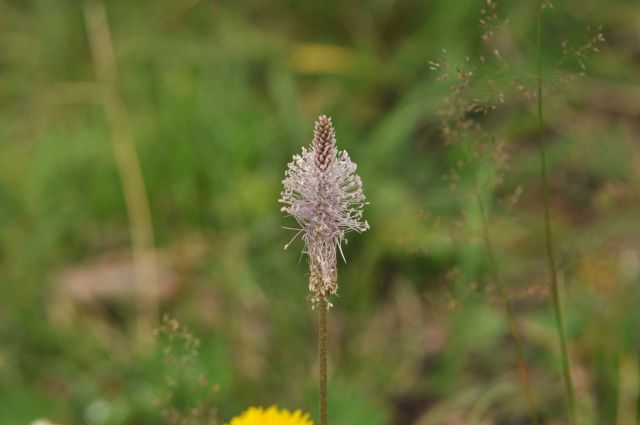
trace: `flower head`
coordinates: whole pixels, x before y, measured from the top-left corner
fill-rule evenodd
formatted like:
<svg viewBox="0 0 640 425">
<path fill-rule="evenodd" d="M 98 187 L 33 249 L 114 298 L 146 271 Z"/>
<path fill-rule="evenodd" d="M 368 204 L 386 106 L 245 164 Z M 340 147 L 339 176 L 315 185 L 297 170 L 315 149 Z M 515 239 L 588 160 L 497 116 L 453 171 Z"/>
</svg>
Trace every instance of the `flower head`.
<svg viewBox="0 0 640 425">
<path fill-rule="evenodd" d="M 309 419 L 309 415 L 299 410 L 292 412 L 284 409 L 280 411 L 276 406 L 272 406 L 267 409 L 260 407 L 251 407 L 240 415 L 232 419 L 228 425 L 313 425 L 313 422 Z"/>
<path fill-rule="evenodd" d="M 362 232 L 369 228 L 368 222 L 362 220 L 365 198 L 360 177 L 355 174 L 357 166 L 350 159 L 346 151 L 339 151 L 336 147 L 335 131 L 330 118 L 321 115 L 315 123 L 313 142 L 309 148 L 302 148 L 302 153 L 294 156 L 285 173 L 284 188 L 279 201 L 285 205 L 282 210 L 295 218 L 300 226 L 296 235 L 301 234 L 305 244 L 305 251 L 309 256 L 310 272 L 309 287 L 313 304 L 324 299 L 329 307 L 328 297 L 337 291 L 337 268 L 336 253 L 338 249 L 343 257 L 341 246 L 346 241 L 345 234 L 350 231 Z"/>
</svg>

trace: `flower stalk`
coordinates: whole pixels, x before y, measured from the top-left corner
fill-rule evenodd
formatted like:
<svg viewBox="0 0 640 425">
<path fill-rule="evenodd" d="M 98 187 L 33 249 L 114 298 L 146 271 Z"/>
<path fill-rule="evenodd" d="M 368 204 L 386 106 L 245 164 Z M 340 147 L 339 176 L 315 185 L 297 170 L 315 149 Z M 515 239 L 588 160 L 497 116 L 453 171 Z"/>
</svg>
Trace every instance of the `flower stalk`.
<svg viewBox="0 0 640 425">
<path fill-rule="evenodd" d="M 328 424 L 327 413 L 327 350 L 327 310 L 326 301 L 322 300 L 318 309 L 319 325 L 318 337 L 319 347 L 319 401 L 320 423 L 322 425 Z"/>
<path fill-rule="evenodd" d="M 363 208 L 366 202 L 360 177 L 355 174 L 357 165 L 351 161 L 347 152 L 338 150 L 336 146 L 335 130 L 329 117 L 322 114 L 315 123 L 313 141 L 308 148 L 303 147 L 301 154 L 295 155 L 285 171 L 284 188 L 279 201 L 284 204 L 281 210 L 296 219 L 299 226 L 293 240 L 285 245 L 285 249 L 301 234 L 304 242 L 303 253 L 307 254 L 310 271 L 309 276 L 310 297 L 313 308 L 318 307 L 320 375 L 320 425 L 327 425 L 327 311 L 331 306 L 330 297 L 337 292 L 337 251 L 344 260 L 342 244 L 347 242 L 345 235 L 351 231 L 362 232 L 369 229 L 369 224 L 363 220 Z"/>
</svg>

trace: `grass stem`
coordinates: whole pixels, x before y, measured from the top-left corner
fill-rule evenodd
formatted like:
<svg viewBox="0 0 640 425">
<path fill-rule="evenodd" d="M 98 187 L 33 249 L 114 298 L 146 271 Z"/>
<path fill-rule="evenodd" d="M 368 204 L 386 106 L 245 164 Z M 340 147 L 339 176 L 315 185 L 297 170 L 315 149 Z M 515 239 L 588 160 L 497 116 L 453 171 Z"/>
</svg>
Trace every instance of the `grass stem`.
<svg viewBox="0 0 640 425">
<path fill-rule="evenodd" d="M 543 103 L 542 92 L 542 30 L 543 0 L 538 3 L 538 14 L 536 36 L 537 64 L 537 110 L 539 141 L 540 169 L 542 188 L 546 245 L 546 250 L 551 281 L 552 296 L 557 329 L 561 351 L 562 368 L 570 410 L 571 422 L 574 425 L 578 424 L 575 395 L 571 374 L 567 342 L 557 272 L 553 236 L 550 220 L 549 193 L 547 170 L 547 162 L 544 139 Z"/>
<path fill-rule="evenodd" d="M 85 19 L 96 76 L 101 88 L 101 96 L 111 134 L 111 139 L 115 160 L 123 191 L 128 216 L 132 247 L 134 271 L 136 282 L 135 291 L 136 295 L 137 317 L 135 334 L 138 348 L 145 350 L 152 340 L 152 330 L 156 326 L 158 306 L 157 293 L 157 259 L 150 208 L 142 171 L 135 145 L 135 141 L 125 102 L 121 92 L 121 86 L 118 74 L 117 63 L 105 7 L 102 3 L 90 2 L 85 6 Z"/>
</svg>

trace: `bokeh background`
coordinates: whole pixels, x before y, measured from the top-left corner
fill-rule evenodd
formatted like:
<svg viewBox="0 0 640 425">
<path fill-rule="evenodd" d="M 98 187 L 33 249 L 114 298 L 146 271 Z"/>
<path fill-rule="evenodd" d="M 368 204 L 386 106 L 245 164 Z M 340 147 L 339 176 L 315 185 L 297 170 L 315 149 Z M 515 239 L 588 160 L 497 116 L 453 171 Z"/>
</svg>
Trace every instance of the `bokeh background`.
<svg viewBox="0 0 640 425">
<path fill-rule="evenodd" d="M 331 424 L 529 424 L 505 314 L 496 292 L 482 238 L 482 216 L 477 200 L 483 199 L 497 261 L 521 330 L 529 374 L 543 423 L 568 423 L 546 267 L 534 106 L 536 2 L 505 0 L 497 4 L 497 21 L 481 24 L 487 5 L 478 0 L 422 1 L 228 1 L 172 0 L 94 3 L 75 1 L 1 1 L 0 7 L 0 424 L 23 425 L 43 417 L 60 424 L 123 425 L 168 423 L 162 412 L 169 408 L 184 411 L 206 395 L 202 380 L 214 385 L 213 401 L 221 424 L 251 405 L 276 405 L 317 413 L 315 314 L 306 300 L 307 263 L 300 259 L 301 242 L 282 250 L 292 235 L 277 203 L 286 162 L 311 140 L 314 119 L 321 113 L 332 115 L 340 145 L 358 163 L 368 200 L 369 233 L 351 236 L 345 252 L 349 262 L 340 265 L 340 290 L 329 316 Z M 552 221 L 555 231 L 575 383 L 584 424 L 634 424 L 638 418 L 640 293 L 640 9 L 636 1 L 556 0 L 545 9 L 544 62 Z M 191 338 L 173 338 L 174 360 L 166 361 L 166 342 L 144 342 L 166 313 L 175 318 L 201 342 L 196 356 Z M 479 131 L 452 141 L 442 135 L 443 120 L 459 131 L 468 117 Z M 158 302 L 134 286 L 141 279 L 160 289 Z M 478 97 L 489 111 L 454 112 Z M 588 43 L 599 32 L 606 38 L 595 53 Z M 495 178 L 478 186 L 487 169 Z M 498 145 L 489 156 L 480 147 Z M 456 70 L 477 72 L 462 78 Z"/>
</svg>

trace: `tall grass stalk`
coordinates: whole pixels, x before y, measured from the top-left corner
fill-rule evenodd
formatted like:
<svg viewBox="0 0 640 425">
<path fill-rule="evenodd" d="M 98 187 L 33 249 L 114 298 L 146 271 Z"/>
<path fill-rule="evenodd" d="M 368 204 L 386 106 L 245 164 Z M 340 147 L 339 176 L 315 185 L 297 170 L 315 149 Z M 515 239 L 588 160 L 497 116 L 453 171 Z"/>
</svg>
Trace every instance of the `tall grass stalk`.
<svg viewBox="0 0 640 425">
<path fill-rule="evenodd" d="M 526 360 L 522 346 L 521 337 L 516 324 L 515 315 L 498 268 L 489 229 L 488 215 L 480 192 L 477 189 L 475 192 L 482 220 L 483 239 L 489 262 L 491 276 L 497 287 L 499 298 L 504 307 L 507 317 L 511 334 L 516 352 L 516 356 L 517 366 L 527 401 L 531 423 L 533 425 L 538 425 L 537 405 L 534 398 L 530 383 Z"/>
<path fill-rule="evenodd" d="M 135 290 L 137 313 L 135 334 L 138 348 L 143 349 L 152 341 L 152 332 L 156 325 L 158 305 L 157 296 L 157 260 L 150 209 L 142 171 L 136 149 L 134 137 L 125 102 L 121 93 L 121 86 L 118 74 L 117 63 L 105 8 L 102 3 L 92 2 L 85 6 L 85 19 L 96 76 L 100 86 L 100 92 L 111 134 L 111 140 L 118 172 L 123 190 L 130 228 L 136 286 Z"/>
<path fill-rule="evenodd" d="M 568 348 L 563 315 L 563 309 L 560 297 L 560 291 L 557 272 L 552 229 L 550 221 L 549 190 L 547 171 L 547 161 L 544 140 L 543 104 L 542 89 L 542 31 L 543 9 L 543 0 L 539 0 L 538 5 L 538 11 L 536 35 L 537 65 L 536 79 L 537 83 L 537 114 L 539 141 L 540 173 L 541 177 L 546 245 L 546 250 L 551 281 L 552 296 L 558 335 L 560 344 L 562 368 L 568 400 L 572 425 L 578 425 L 575 396 L 570 367 Z"/>
</svg>

